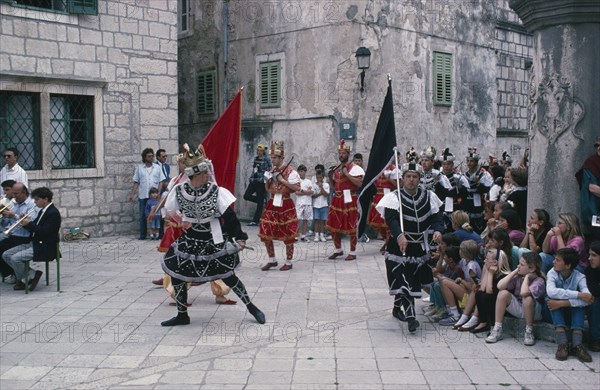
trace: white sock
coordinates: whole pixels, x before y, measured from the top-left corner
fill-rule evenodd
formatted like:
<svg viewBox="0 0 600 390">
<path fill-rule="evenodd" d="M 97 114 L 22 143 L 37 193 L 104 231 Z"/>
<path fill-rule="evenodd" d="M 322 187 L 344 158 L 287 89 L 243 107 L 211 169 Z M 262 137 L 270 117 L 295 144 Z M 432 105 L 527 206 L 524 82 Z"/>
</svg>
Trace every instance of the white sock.
<svg viewBox="0 0 600 390">
<path fill-rule="evenodd" d="M 446 306 L 448 311 L 451 315 L 452 316 L 456 318 L 457 317 L 460 315 L 456 306 Z"/>
<path fill-rule="evenodd" d="M 498 330 L 502 330 L 502 322 L 495 322 L 494 329 Z"/>
<path fill-rule="evenodd" d="M 472 327 L 478 324 L 479 321 L 477 316 L 472 316 L 464 325 L 464 327 Z"/>
<path fill-rule="evenodd" d="M 269 257 L 269 263 L 277 263 L 277 261 L 275 257 Z"/>
<path fill-rule="evenodd" d="M 456 324 L 456 326 L 459 326 L 465 324 L 469 319 L 468 315 L 462 314 Z"/>
<path fill-rule="evenodd" d="M 528 333 L 533 333 L 533 326 L 531 325 L 526 325 L 525 330 Z"/>
</svg>

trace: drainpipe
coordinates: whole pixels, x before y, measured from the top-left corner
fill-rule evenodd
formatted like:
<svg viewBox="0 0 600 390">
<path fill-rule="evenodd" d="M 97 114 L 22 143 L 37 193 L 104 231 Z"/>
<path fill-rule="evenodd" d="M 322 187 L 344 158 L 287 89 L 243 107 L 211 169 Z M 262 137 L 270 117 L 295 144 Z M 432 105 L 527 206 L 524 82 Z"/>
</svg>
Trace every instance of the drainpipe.
<svg viewBox="0 0 600 390">
<path fill-rule="evenodd" d="M 228 93 L 227 84 L 227 75 L 228 53 L 228 0 L 224 0 L 223 5 L 223 104 L 222 109 L 224 110 L 227 106 L 228 101 L 227 100 Z"/>
</svg>

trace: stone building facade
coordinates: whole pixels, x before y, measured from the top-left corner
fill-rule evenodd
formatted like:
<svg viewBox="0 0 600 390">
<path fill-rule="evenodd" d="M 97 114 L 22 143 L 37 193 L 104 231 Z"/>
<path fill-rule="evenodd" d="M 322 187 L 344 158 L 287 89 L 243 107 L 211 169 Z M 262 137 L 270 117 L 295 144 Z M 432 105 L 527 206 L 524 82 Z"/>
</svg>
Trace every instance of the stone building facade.
<svg viewBox="0 0 600 390">
<path fill-rule="evenodd" d="M 142 148 L 165 148 L 170 155 L 178 152 L 177 83 L 177 1 L 66 0 L 44 1 L 18 0 L 1 0 L 0 8 L 0 147 L 16 146 L 21 153 L 19 163 L 27 169 L 31 187 L 47 186 L 55 192 L 55 201 L 63 217 L 63 227 L 80 227 L 95 235 L 136 234 L 138 228 L 137 203 L 127 203 L 135 166 L 141 162 Z"/>
<path fill-rule="evenodd" d="M 354 151 L 364 153 L 366 162 L 387 86 L 387 74 L 392 76 L 398 144 L 402 151 L 432 145 L 440 150 L 447 146 L 462 161 L 468 146 L 476 146 L 482 155 L 503 153 L 521 154 L 527 143 L 527 67 L 530 62 L 531 37 L 521 26 L 506 1 L 370 0 L 333 1 L 225 1 L 215 0 L 199 2 L 180 0 L 179 12 L 186 28 L 179 33 L 180 137 L 196 141 L 201 139 L 239 87 L 246 87 L 243 111 L 242 142 L 236 182 L 236 195 L 241 198 L 249 172 L 256 144 L 278 139 L 286 140 L 286 154 L 295 156 L 294 164 L 303 163 L 311 169 L 316 164 L 334 165 L 337 160 L 336 148 L 341 137 L 352 144 Z M 371 51 L 370 66 L 365 72 L 363 92 L 355 52 L 361 46 Z"/>
</svg>

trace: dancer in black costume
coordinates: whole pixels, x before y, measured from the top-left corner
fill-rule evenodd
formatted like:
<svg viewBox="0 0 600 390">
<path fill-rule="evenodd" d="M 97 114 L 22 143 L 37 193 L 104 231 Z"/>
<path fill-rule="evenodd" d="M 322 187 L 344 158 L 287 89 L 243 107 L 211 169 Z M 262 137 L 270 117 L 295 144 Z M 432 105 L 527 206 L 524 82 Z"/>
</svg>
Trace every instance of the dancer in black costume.
<svg viewBox="0 0 600 390">
<path fill-rule="evenodd" d="M 187 293 L 186 282 L 204 283 L 221 278 L 240 298 L 257 321 L 261 324 L 265 324 L 265 316 L 251 301 L 244 285 L 235 274 L 235 269 L 240 263 L 238 252 L 245 247 L 247 234 L 241 230 L 240 223 L 231 207 L 236 198 L 227 189 L 219 187 L 215 181 L 211 162 L 206 159 L 202 148 L 193 153 L 187 152 L 185 174 L 190 177 L 190 182 L 178 185 L 170 192 L 165 205 L 168 214 L 174 217 L 179 214 L 183 224 L 189 226 L 182 236 L 175 241 L 165 255 L 161 264 L 164 272 L 171 276 L 174 289 L 178 315 L 169 320 L 162 322 L 162 326 L 188 325 L 191 321 L 187 313 Z"/>
<path fill-rule="evenodd" d="M 422 288 L 429 286 L 433 283 L 432 271 L 427 262 L 430 258 L 429 243 L 431 237 L 435 243 L 439 243 L 441 239 L 441 233 L 444 228 L 441 208 L 442 203 L 432 190 L 425 190 L 419 186 L 422 169 L 420 165 L 412 161 L 402 166 L 403 178 L 403 188 L 389 193 L 383 197 L 376 207 L 377 211 L 383 216 L 390 230 L 391 235 L 388 241 L 385 261 L 390 294 L 395 296 L 394 305 L 392 315 L 401 321 L 407 321 L 409 333 L 415 332 L 419 325 L 415 315 L 414 298 L 422 296 Z M 403 230 L 400 220 L 398 190 L 400 194 L 403 222 Z"/>
</svg>

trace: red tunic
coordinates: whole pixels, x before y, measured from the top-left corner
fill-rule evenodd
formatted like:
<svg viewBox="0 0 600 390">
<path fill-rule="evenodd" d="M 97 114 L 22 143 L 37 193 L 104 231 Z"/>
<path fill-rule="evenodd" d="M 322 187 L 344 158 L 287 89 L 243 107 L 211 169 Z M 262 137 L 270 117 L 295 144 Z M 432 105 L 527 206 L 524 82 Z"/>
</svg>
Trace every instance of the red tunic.
<svg viewBox="0 0 600 390">
<path fill-rule="evenodd" d="M 357 201 L 357 197 L 356 192 L 359 187 L 355 186 L 346 176 L 341 173 L 341 167 L 335 170 L 333 174 L 334 187 L 335 191 L 330 207 L 327 222 L 327 228 L 329 232 L 351 235 L 356 234 L 356 230 L 358 218 Z M 345 204 L 343 190 L 351 190 L 351 202 Z M 352 162 L 345 165 L 348 172 L 355 166 Z"/>
<path fill-rule="evenodd" d="M 259 231 L 258 235 L 262 242 L 266 242 L 276 240 L 282 241 L 287 244 L 293 243 L 298 235 L 298 220 L 294 202 L 290 197 L 290 193 L 294 192 L 286 186 L 278 182 L 274 181 L 274 183 L 270 186 L 268 192 L 272 195 L 267 202 L 259 223 Z M 284 179 L 288 180 L 291 174 L 296 172 L 289 166 L 281 173 Z M 283 200 L 281 207 L 274 206 L 274 198 L 275 194 L 282 194 Z M 279 172 L 278 168 L 275 168 L 271 171 L 274 175 Z"/>
<path fill-rule="evenodd" d="M 389 228 L 380 214 L 375 208 L 384 195 L 384 189 L 387 188 L 391 190 L 395 190 L 395 185 L 392 183 L 382 174 L 376 179 L 375 184 L 377 191 L 376 195 L 374 195 L 370 208 L 368 219 L 368 224 L 377 229 L 386 229 L 387 232 L 389 232 Z M 395 167 L 395 165 L 392 164 L 385 168 L 392 171 Z"/>
</svg>

